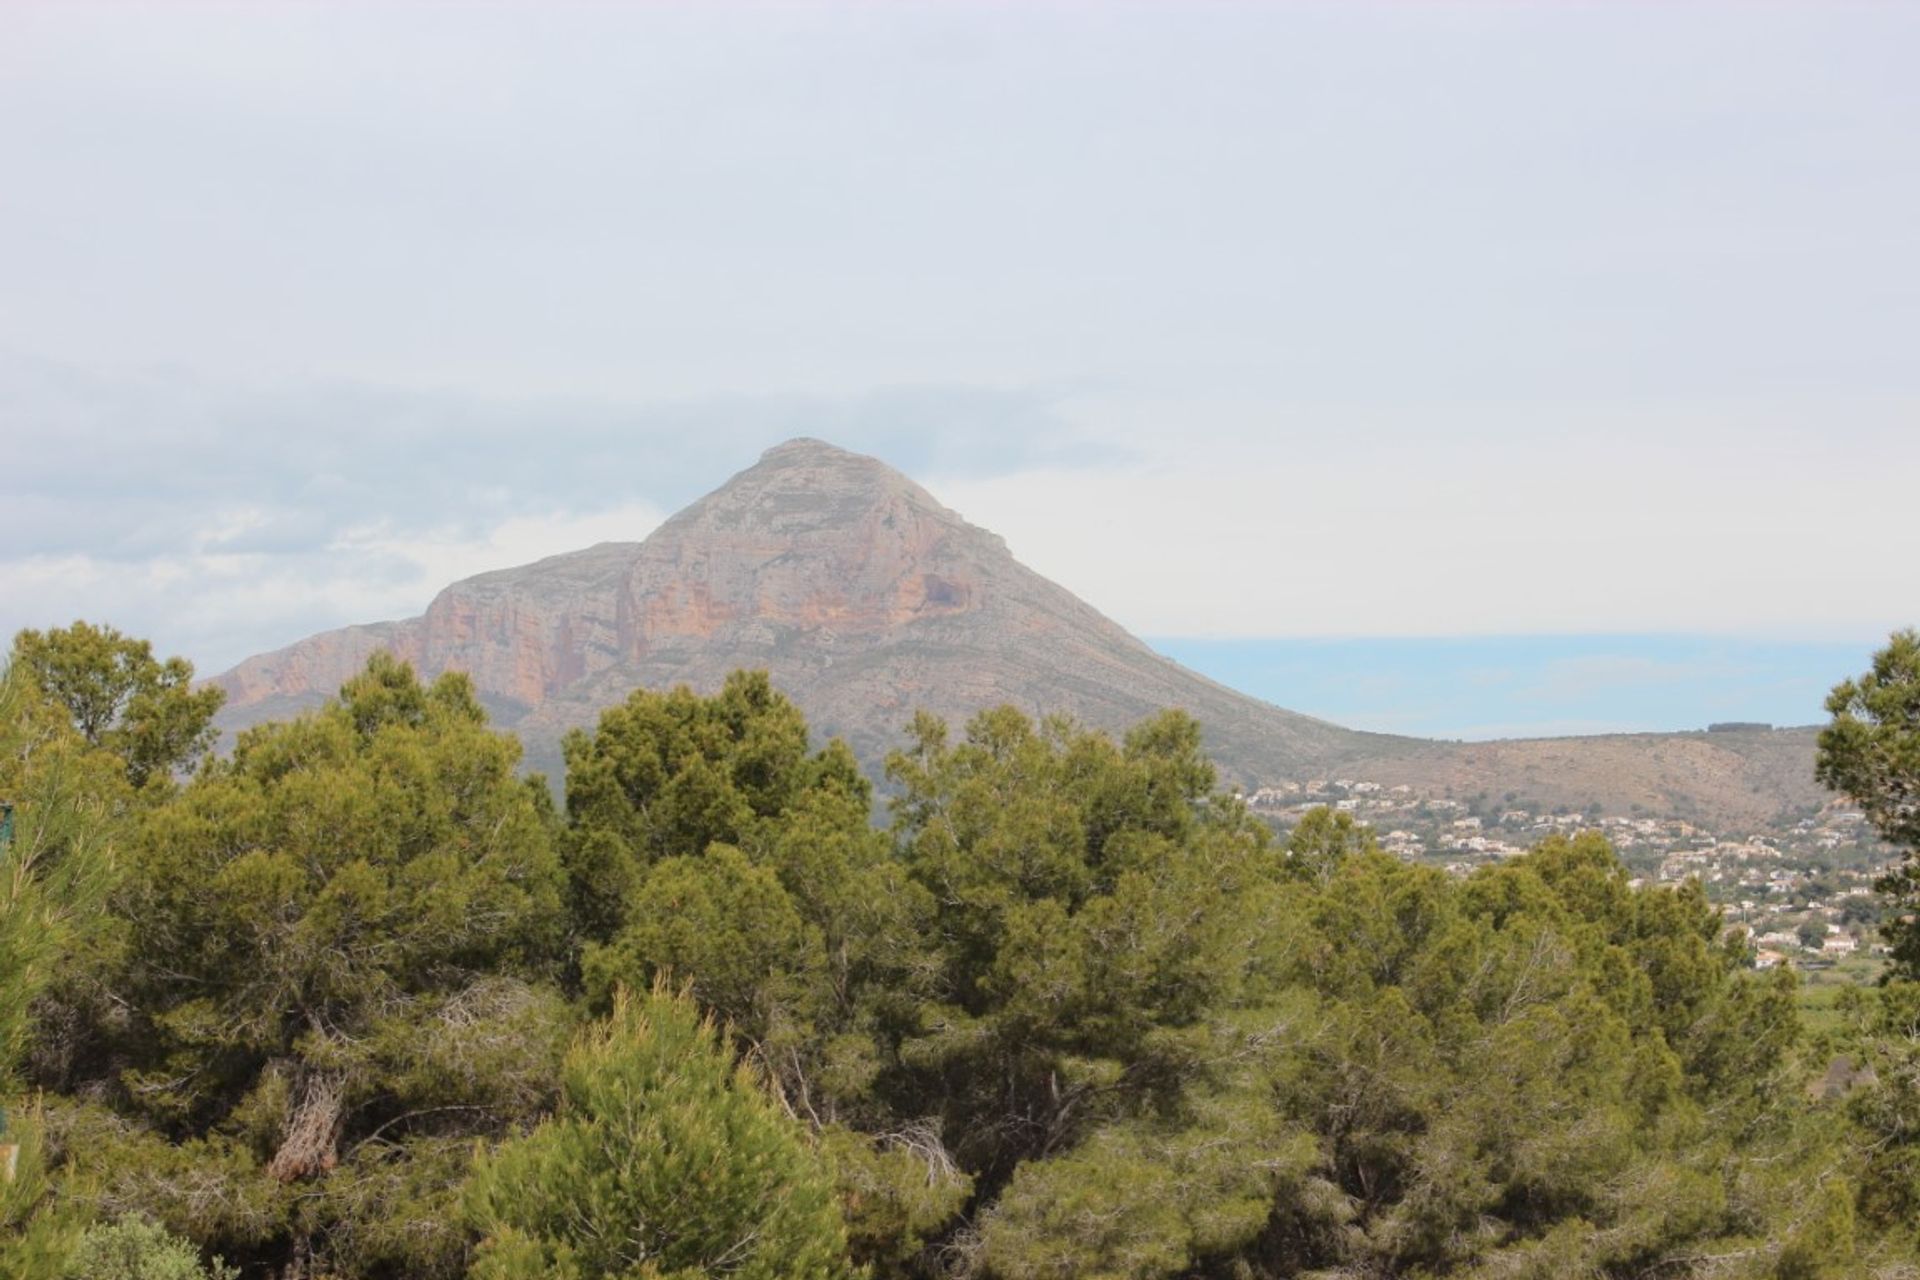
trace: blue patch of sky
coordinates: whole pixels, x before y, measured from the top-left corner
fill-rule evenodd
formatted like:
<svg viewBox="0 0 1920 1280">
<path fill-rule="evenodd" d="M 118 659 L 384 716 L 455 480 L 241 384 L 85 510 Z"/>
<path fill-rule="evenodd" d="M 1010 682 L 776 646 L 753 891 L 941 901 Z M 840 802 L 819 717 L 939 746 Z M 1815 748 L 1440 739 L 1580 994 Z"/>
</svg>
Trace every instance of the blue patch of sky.
<svg viewBox="0 0 1920 1280">
<path fill-rule="evenodd" d="M 1561 734 L 1688 730 L 1727 720 L 1803 726 L 1825 720 L 1824 697 L 1837 682 L 1866 669 L 1874 646 L 1868 644 L 1755 641 L 1671 635 L 1572 635 L 1444 638 L 1258 639 L 1155 638 L 1150 641 L 1160 652 L 1217 681 L 1286 708 L 1359 729 L 1465 740 Z"/>
</svg>

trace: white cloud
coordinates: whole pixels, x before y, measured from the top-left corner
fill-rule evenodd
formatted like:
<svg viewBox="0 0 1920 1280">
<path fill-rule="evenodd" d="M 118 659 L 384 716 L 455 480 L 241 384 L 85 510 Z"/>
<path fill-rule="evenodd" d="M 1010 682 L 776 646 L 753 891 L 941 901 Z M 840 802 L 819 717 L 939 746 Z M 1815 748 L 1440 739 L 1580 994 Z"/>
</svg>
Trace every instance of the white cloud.
<svg viewBox="0 0 1920 1280">
<path fill-rule="evenodd" d="M 417 534 L 370 526 L 352 530 L 320 549 L 283 553 L 218 551 L 220 530 L 246 528 L 246 520 L 222 517 L 199 550 L 121 560 L 81 552 L 0 559 L 0 598 L 20 625 L 55 626 L 82 617 L 151 639 L 162 652 L 191 655 L 203 674 L 213 674 L 255 652 L 276 648 L 328 627 L 418 614 L 441 588 L 461 578 L 612 540 L 638 540 L 659 524 L 661 512 L 648 504 L 632 503 L 600 511 L 513 517 L 472 535 L 448 527 Z"/>
</svg>

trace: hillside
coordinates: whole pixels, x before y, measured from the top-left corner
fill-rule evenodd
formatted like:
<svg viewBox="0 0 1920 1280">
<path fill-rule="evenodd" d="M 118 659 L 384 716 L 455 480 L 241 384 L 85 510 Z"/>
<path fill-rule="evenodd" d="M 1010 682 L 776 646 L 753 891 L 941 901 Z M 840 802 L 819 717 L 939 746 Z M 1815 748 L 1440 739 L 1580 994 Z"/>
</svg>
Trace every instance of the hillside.
<svg viewBox="0 0 1920 1280">
<path fill-rule="evenodd" d="M 230 696 L 222 722 L 229 730 L 319 703 L 378 649 L 392 650 L 426 673 L 467 670 L 498 723 L 521 734 L 534 767 L 556 770 L 560 736 L 641 685 L 713 688 L 734 668 L 767 668 L 820 732 L 845 737 L 869 767 L 878 763 L 918 708 L 960 721 L 983 707 L 1009 702 L 1035 713 L 1065 712 L 1090 725 L 1118 730 L 1165 706 L 1183 706 L 1206 726 L 1208 748 L 1228 780 L 1249 785 L 1338 774 L 1465 795 L 1518 790 L 1545 802 L 1669 813 L 1730 825 L 1756 825 L 1822 799 L 1812 782 L 1810 731 L 1766 731 L 1453 744 L 1357 732 L 1241 695 L 1161 656 L 1077 597 L 1018 563 L 998 536 L 972 525 L 884 463 L 807 439 L 783 444 L 636 543 L 609 543 L 449 585 L 419 618 L 333 630 L 246 661 L 216 679 Z"/>
</svg>

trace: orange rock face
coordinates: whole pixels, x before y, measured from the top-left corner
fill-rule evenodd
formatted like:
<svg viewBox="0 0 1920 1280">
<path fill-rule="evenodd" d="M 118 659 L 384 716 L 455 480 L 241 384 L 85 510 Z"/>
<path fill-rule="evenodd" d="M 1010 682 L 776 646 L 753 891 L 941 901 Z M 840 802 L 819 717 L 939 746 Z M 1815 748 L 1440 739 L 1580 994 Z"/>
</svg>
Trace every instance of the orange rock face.
<svg viewBox="0 0 1920 1280">
<path fill-rule="evenodd" d="M 998 539 L 973 528 L 904 478 L 874 461 L 812 442 L 797 442 L 768 452 L 759 465 L 679 515 L 643 543 L 611 544 L 451 585 L 418 618 L 327 633 L 248 661 L 220 678 L 232 710 L 325 697 L 356 671 L 376 648 L 395 652 L 429 674 L 456 668 L 469 673 L 484 697 L 526 711 L 542 707 L 604 672 L 657 655 L 716 645 L 760 648 L 770 635 L 811 637 L 830 648 L 929 619 L 962 616 L 979 605 L 981 580 L 1005 552 Z"/>
</svg>

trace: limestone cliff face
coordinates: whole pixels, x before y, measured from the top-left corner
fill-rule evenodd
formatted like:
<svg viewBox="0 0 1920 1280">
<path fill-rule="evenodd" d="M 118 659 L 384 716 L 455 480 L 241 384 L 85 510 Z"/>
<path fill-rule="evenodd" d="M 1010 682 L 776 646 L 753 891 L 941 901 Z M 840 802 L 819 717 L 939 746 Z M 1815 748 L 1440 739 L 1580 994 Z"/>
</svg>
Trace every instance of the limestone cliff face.
<svg viewBox="0 0 1920 1280">
<path fill-rule="evenodd" d="M 823 734 L 843 736 L 869 766 L 877 765 L 917 709 L 958 721 L 1002 702 L 1119 731 L 1164 707 L 1181 706 L 1199 718 L 1226 780 L 1256 783 L 1343 775 L 1469 794 L 1524 784 L 1535 799 L 1717 816 L 1729 821 L 1766 821 L 1785 806 L 1819 801 L 1811 781 L 1811 742 L 1774 735 L 1731 752 L 1725 735 L 1553 740 L 1463 745 L 1354 732 L 1241 695 L 1166 660 L 1070 593 L 1017 563 L 999 537 L 972 525 L 885 464 L 812 440 L 785 443 L 638 542 L 606 544 L 452 584 L 416 619 L 334 630 L 245 662 L 217 679 L 230 695 L 222 720 L 228 728 L 287 714 L 327 698 L 379 648 L 409 659 L 425 675 L 466 670 L 497 721 L 523 737 L 532 765 L 557 774 L 559 738 L 640 686 L 714 688 L 735 668 L 765 668 Z"/>
<path fill-rule="evenodd" d="M 338 689 L 377 649 L 392 652 L 432 675 L 452 668 L 469 672 L 481 693 L 493 706 L 525 710 L 552 698 L 588 672 L 588 654 L 618 651 L 617 603 L 624 574 L 639 544 L 604 544 L 591 549 L 460 582 L 441 592 L 420 618 L 327 631 L 284 649 L 248 659 L 214 681 L 228 691 L 227 717 L 237 724 L 278 714 L 292 706 L 313 705 Z"/>
</svg>

